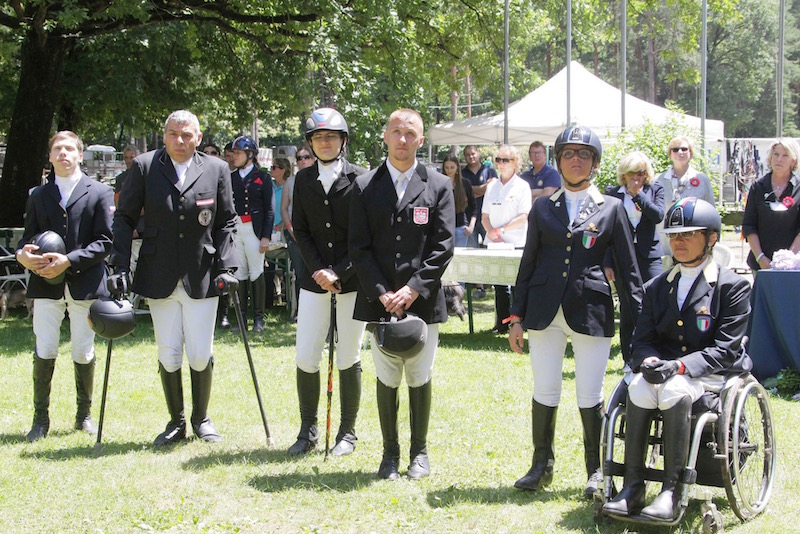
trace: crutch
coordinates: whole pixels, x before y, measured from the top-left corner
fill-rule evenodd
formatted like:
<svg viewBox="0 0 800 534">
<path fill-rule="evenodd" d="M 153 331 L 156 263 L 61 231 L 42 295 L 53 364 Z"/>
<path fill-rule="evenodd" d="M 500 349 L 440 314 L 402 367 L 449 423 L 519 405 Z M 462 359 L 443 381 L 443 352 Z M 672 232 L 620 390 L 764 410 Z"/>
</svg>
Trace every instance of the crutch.
<svg viewBox="0 0 800 534">
<path fill-rule="evenodd" d="M 262 399 L 247 337 L 246 330 L 243 326 L 239 329 L 243 341 L 257 398 L 261 417 L 265 431 L 268 447 L 274 447 L 274 441 L 270 433 L 266 417 Z M 238 292 L 234 291 L 230 291 L 234 305 L 237 320 L 239 325 L 245 324 L 240 302 Z"/>
<path fill-rule="evenodd" d="M 327 461 L 330 448 L 331 414 L 333 387 L 334 347 L 338 340 L 338 333 L 336 323 L 336 294 L 331 291 L 331 311 L 329 335 L 328 368 L 327 399 L 326 439 L 324 462 Z"/>
</svg>

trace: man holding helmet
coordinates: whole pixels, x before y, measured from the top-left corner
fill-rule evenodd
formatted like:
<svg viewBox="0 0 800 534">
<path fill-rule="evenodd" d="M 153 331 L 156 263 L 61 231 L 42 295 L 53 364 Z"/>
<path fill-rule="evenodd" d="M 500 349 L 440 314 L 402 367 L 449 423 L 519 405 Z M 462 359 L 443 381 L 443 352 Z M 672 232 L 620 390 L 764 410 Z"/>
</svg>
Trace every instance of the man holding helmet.
<svg viewBox="0 0 800 534">
<path fill-rule="evenodd" d="M 679 511 L 683 469 L 688 461 L 692 405 L 708 391 L 720 392 L 726 376 L 751 370 L 752 363 L 742 343 L 750 312 L 750 285 L 745 279 L 714 262 L 711 251 L 721 236 L 721 218 L 714 206 L 702 199 L 688 197 L 677 201 L 666 213 L 663 232 L 670 241 L 673 255 L 678 265 L 654 279 L 646 286 L 641 313 L 633 337 L 631 370 L 635 373 L 629 385 L 626 412 L 625 469 L 624 487 L 616 497 L 604 505 L 604 512 L 616 515 L 638 514 L 653 521 L 672 522 Z M 652 417 L 657 409 L 662 412 L 664 444 L 664 478 L 661 491 L 651 504 L 645 507 L 645 459 Z"/>
<path fill-rule="evenodd" d="M 232 191 L 237 215 L 236 233 L 234 239 L 235 247 L 241 268 L 235 273 L 239 281 L 238 292 L 245 324 L 237 326 L 246 330 L 248 303 L 248 279 L 253 287 L 253 332 L 262 333 L 264 329 L 263 314 L 266 297 L 266 284 L 264 270 L 265 251 L 268 251 L 275 215 L 272 180 L 270 174 L 260 168 L 257 160 L 258 150 L 256 143 L 249 137 L 241 136 L 232 141 L 233 161 L 236 168 L 231 174 Z M 223 305 L 227 306 L 227 299 L 222 298 Z"/>
<path fill-rule="evenodd" d="M 537 198 L 530 212 L 527 238 L 516 283 L 510 318 L 509 342 L 512 350 L 522 354 L 525 330 L 528 331 L 530 356 L 534 382 L 532 405 L 532 434 L 534 451 L 531 470 L 514 484 L 516 488 L 533 491 L 552 483 L 554 459 L 553 446 L 556 414 L 561 396 L 563 362 L 568 336 L 574 352 L 577 402 L 583 427 L 585 462 L 588 478 L 583 494 L 590 499 L 602 480 L 600 465 L 600 442 L 603 420 L 603 384 L 614 328 L 614 307 L 610 286 L 602 268 L 605 255 L 610 249 L 615 261 L 622 312 L 637 316 L 641 300 L 641 284 L 627 216 L 621 201 L 601 194 L 591 182 L 602 155 L 602 146 L 598 137 L 588 128 L 572 125 L 558 136 L 554 146 L 558 169 L 562 177 L 562 187 L 550 196 Z"/>
<path fill-rule="evenodd" d="M 361 367 L 360 348 L 366 323 L 352 318 L 356 300 L 357 278 L 348 250 L 348 232 L 353 181 L 366 170 L 348 163 L 344 156 L 349 136 L 348 124 L 339 112 L 328 107 L 314 110 L 307 120 L 305 137 L 317 160 L 314 164 L 299 171 L 295 179 L 292 220 L 294 235 L 305 265 L 300 274 L 296 342 L 297 386 L 301 419 L 301 428 L 296 441 L 288 450 L 289 455 L 303 454 L 313 449 L 318 439 L 317 415 L 320 393 L 320 361 L 331 318 L 331 294 L 336 295 L 336 336 L 328 342 L 335 343 L 339 380 L 341 411 L 340 427 L 331 453 L 336 457 L 353 453 L 356 441 L 355 426 L 361 398 Z"/>
<path fill-rule="evenodd" d="M 181 373 L 184 347 L 191 371 L 192 407 L 191 422 L 195 435 L 209 443 L 222 440 L 207 414 L 213 375 L 213 343 L 219 291 L 236 290 L 237 281 L 232 272 L 237 268 L 233 239 L 235 220 L 230 174 L 227 165 L 219 158 L 195 151 L 203 138 L 197 117 L 189 111 L 179 110 L 169 115 L 164 126 L 164 147 L 136 157 L 121 192 L 113 226 L 115 238 L 110 264 L 116 268 L 112 280 L 113 287 L 126 287 L 120 278 L 127 279 L 130 260 L 132 235 L 141 215 L 145 221 L 139 260 L 132 290 L 148 299 L 158 351 L 159 370 L 170 419 L 164 431 L 155 438 L 154 445 L 159 446 L 174 444 L 187 438 Z"/>
<path fill-rule="evenodd" d="M 374 332 L 372 344 L 377 377 L 377 401 L 383 439 L 383 456 L 378 473 L 381 478 L 393 480 L 399 478 L 398 391 L 404 371 L 409 390 L 411 438 L 409 478 L 418 479 L 431 473 L 427 453 L 427 435 L 431 404 L 431 379 L 440 323 L 448 319 L 441 277 L 453 255 L 455 226 L 454 196 L 449 178 L 418 163 L 415 152 L 423 145 L 423 122 L 418 112 L 410 109 L 399 109 L 391 114 L 383 136 L 388 149 L 388 158 L 378 168 L 356 179 L 352 201 L 349 238 L 350 254 L 358 275 L 360 287 L 356 301 L 355 318 L 371 322 L 388 321 L 392 315 L 402 317 L 407 313 L 416 315 L 427 324 L 427 336 L 423 343 L 389 345 Z M 390 348 L 399 346 L 402 351 L 382 350 L 382 346 Z"/>
<path fill-rule="evenodd" d="M 59 345 L 60 326 L 67 310 L 70 315 L 70 336 L 77 394 L 77 411 L 75 428 L 91 433 L 98 432 L 90 416 L 95 365 L 94 350 L 94 334 L 85 318 L 94 299 L 108 295 L 104 259 L 111 250 L 111 229 L 114 206 L 113 189 L 92 179 L 81 171 L 80 164 L 83 160 L 83 142 L 72 131 L 60 131 L 51 138 L 49 144 L 49 161 L 54 167 L 45 184 L 34 189 L 27 202 L 24 233 L 16 252 L 17 261 L 32 272 L 26 295 L 35 301 L 33 324 L 36 346 L 33 362 L 34 410 L 33 426 L 25 438 L 31 443 L 48 435 L 50 423 L 48 412 L 52 378 Z"/>
</svg>

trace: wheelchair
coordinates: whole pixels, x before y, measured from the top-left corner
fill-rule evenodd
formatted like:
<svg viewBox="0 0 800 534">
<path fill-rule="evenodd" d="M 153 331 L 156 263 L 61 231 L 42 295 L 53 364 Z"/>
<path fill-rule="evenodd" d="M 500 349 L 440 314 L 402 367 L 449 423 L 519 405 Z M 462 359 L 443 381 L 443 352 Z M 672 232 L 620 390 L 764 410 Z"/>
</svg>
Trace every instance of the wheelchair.
<svg viewBox="0 0 800 534">
<path fill-rule="evenodd" d="M 731 508 L 742 522 L 754 518 L 766 508 L 772 492 L 776 465 L 776 451 L 773 422 L 768 393 L 749 372 L 728 378 L 722 390 L 717 394 L 707 393 L 692 406 L 692 424 L 688 460 L 683 472 L 679 512 L 672 522 L 655 521 L 638 515 L 624 516 L 605 514 L 602 506 L 616 495 L 615 477 L 619 477 L 620 487 L 624 473 L 623 452 L 616 447 L 618 439 L 624 444 L 625 432 L 625 408 L 628 385 L 633 375 L 629 372 L 614 390 L 607 406 L 607 415 L 602 436 L 602 450 L 604 487 L 594 495 L 593 511 L 595 522 L 604 522 L 611 518 L 632 523 L 675 527 L 682 520 L 690 499 L 702 499 L 702 532 L 707 533 L 722 532 L 724 519 L 712 500 L 715 488 L 724 488 Z M 662 434 L 661 417 L 659 412 L 655 417 L 648 443 L 645 482 L 663 482 L 663 470 L 657 468 L 665 438 Z"/>
</svg>

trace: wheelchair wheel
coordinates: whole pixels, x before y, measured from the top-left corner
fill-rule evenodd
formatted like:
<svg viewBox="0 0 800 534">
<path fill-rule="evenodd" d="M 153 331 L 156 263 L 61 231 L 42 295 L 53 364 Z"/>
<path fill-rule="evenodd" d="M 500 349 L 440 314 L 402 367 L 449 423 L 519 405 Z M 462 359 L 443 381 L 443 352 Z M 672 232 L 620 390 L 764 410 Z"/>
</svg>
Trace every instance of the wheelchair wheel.
<svg viewBox="0 0 800 534">
<path fill-rule="evenodd" d="M 727 455 L 727 460 L 723 465 L 723 476 L 727 495 L 734 513 L 743 521 L 753 518 L 764 510 L 771 496 L 776 462 L 774 432 L 768 394 L 761 384 L 751 376 L 740 378 L 725 400 L 720 428 L 722 452 Z"/>
</svg>

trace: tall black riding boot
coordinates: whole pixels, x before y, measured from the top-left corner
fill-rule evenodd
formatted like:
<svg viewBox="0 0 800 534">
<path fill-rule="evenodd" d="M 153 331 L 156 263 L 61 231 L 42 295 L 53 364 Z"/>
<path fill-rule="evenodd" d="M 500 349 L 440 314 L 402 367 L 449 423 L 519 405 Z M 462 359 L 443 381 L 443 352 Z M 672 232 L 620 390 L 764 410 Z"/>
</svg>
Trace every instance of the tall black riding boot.
<svg viewBox="0 0 800 534">
<path fill-rule="evenodd" d="M 26 437 L 27 442 L 33 442 L 46 437 L 49 431 L 50 420 L 49 419 L 49 409 L 51 385 L 55 364 L 55 359 L 43 359 L 34 354 L 33 361 L 33 393 L 34 415 L 32 427 Z"/>
<path fill-rule="evenodd" d="M 341 418 L 339 430 L 336 437 L 336 445 L 330 452 L 335 456 L 343 456 L 351 454 L 354 450 L 357 439 L 355 432 L 355 425 L 360 404 L 361 392 L 361 376 L 362 370 L 360 361 L 356 363 L 348 369 L 339 371 L 339 381 L 341 412 Z"/>
<path fill-rule="evenodd" d="M 554 459 L 553 444 L 557 411 L 558 407 L 552 407 L 541 404 L 532 400 L 532 438 L 534 449 L 531 468 L 526 474 L 515 482 L 514 487 L 518 489 L 534 491 L 552 484 L 554 469 Z"/>
<path fill-rule="evenodd" d="M 290 456 L 300 455 L 310 451 L 315 448 L 319 437 L 317 425 L 317 415 L 320 393 L 320 373 L 307 373 L 298 368 L 296 378 L 301 420 L 301 427 L 296 442 L 287 450 Z"/>
<path fill-rule="evenodd" d="M 585 465 L 588 477 L 586 485 L 584 489 L 584 496 L 588 499 L 592 499 L 595 492 L 599 490 L 603 480 L 600 460 L 601 448 L 601 437 L 605 414 L 603 403 L 600 403 L 595 406 L 590 408 L 580 408 L 579 411 L 583 426 L 583 437 L 585 456 Z"/>
<path fill-rule="evenodd" d="M 214 360 L 212 356 L 203 372 L 191 369 L 192 409 L 191 422 L 193 430 L 196 436 L 207 442 L 221 442 L 222 438 L 214 426 L 207 414 L 207 409 L 209 404 L 212 384 Z"/>
<path fill-rule="evenodd" d="M 410 425 L 411 433 L 410 462 L 408 470 L 408 475 L 413 481 L 430 475 L 429 461 L 427 453 L 427 436 L 430 416 L 432 393 L 432 385 L 430 379 L 425 385 L 415 388 L 409 387 Z"/>
<path fill-rule="evenodd" d="M 691 398 L 684 397 L 670 409 L 662 411 L 664 446 L 664 479 L 661 492 L 650 505 L 642 509 L 641 515 L 657 521 L 671 521 L 677 517 L 680 507 L 682 476 L 688 459 L 691 424 Z"/>
<path fill-rule="evenodd" d="M 230 300 L 230 296 L 228 294 L 220 296 L 218 308 L 218 321 L 220 327 L 226 329 L 230 328 L 230 323 L 228 315 L 229 311 Z"/>
<path fill-rule="evenodd" d="M 241 309 L 243 324 L 242 325 L 238 324 L 232 328 L 232 332 L 239 332 L 242 327 L 246 332 L 247 328 L 247 319 L 249 307 L 248 305 L 249 285 L 249 280 L 240 280 L 236 291 L 237 291 Z"/>
<path fill-rule="evenodd" d="M 628 397 L 625 418 L 625 435 L 624 458 L 625 473 L 624 478 L 624 487 L 614 498 L 603 506 L 603 511 L 610 514 L 627 516 L 638 514 L 644 506 L 645 492 L 645 463 L 651 424 L 652 410 L 636 407 Z"/>
<path fill-rule="evenodd" d="M 399 446 L 398 417 L 399 401 L 397 388 L 391 388 L 385 385 L 378 378 L 377 382 L 377 405 L 383 440 L 383 455 L 378 474 L 380 478 L 391 480 L 399 480 L 399 461 L 400 451 Z"/>
<path fill-rule="evenodd" d="M 184 414 L 184 405 L 181 368 L 171 373 L 167 371 L 159 361 L 159 371 L 167 405 L 170 416 L 170 421 L 166 426 L 165 431 L 158 435 L 154 442 L 154 446 L 162 446 L 174 444 L 186 439 L 186 424 Z"/>
<path fill-rule="evenodd" d="M 253 331 L 256 333 L 262 333 L 264 330 L 264 321 L 263 317 L 266 295 L 266 286 L 265 275 L 261 274 L 253 283 L 253 298 L 254 318 Z"/>
<path fill-rule="evenodd" d="M 97 428 L 91 418 L 90 411 L 92 402 L 93 386 L 96 359 L 93 358 L 92 361 L 86 364 L 79 364 L 74 362 L 74 370 L 77 398 L 77 407 L 75 427 L 78 430 L 82 430 L 93 435 L 97 435 Z"/>
</svg>

